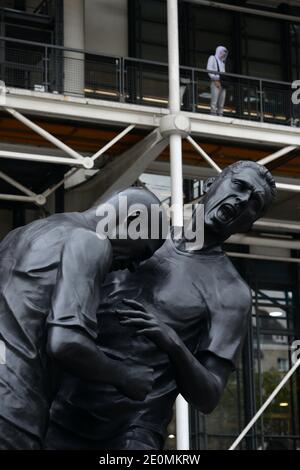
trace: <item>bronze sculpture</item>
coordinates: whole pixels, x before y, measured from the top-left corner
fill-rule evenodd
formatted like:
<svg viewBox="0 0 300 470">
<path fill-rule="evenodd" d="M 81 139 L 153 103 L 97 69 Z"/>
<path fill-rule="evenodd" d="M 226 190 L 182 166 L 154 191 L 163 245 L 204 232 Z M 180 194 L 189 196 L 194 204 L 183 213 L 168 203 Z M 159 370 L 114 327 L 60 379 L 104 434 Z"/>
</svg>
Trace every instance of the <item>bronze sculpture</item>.
<svg viewBox="0 0 300 470">
<path fill-rule="evenodd" d="M 137 241 L 101 238 L 95 233 L 98 220 L 96 206 L 83 213 L 58 214 L 12 231 L 0 244 L 0 339 L 6 350 L 6 363 L 0 365 L 0 449 L 37 449 L 41 448 L 47 424 L 50 403 L 55 391 L 55 373 L 58 365 L 85 380 L 107 381 L 135 400 L 141 400 L 152 387 L 152 369 L 142 364 L 133 366 L 129 360 L 126 364 L 111 360 L 95 344 L 97 333 L 96 313 L 100 300 L 100 287 L 109 270 L 130 267 L 134 263 L 148 258 L 161 244 L 161 240 L 149 238 Z M 139 202 L 150 210 L 152 204 L 158 205 L 159 201 L 153 194 L 143 188 L 131 188 L 120 194 L 127 198 L 129 205 Z M 118 195 L 114 195 L 107 202 L 117 209 Z M 145 377 L 145 381 L 136 383 L 141 374 Z"/>
<path fill-rule="evenodd" d="M 251 303 L 251 292 L 221 248 L 221 244 L 233 233 L 248 231 L 256 220 L 263 215 L 273 201 L 276 193 L 275 182 L 267 169 L 253 162 L 244 161 L 228 166 L 215 181 L 211 181 L 208 190 L 203 199 L 205 218 L 205 243 L 201 250 L 193 252 L 187 250 L 185 239 L 175 240 L 171 237 L 151 258 L 143 263 L 132 273 L 124 272 L 107 280 L 103 289 L 104 299 L 98 312 L 99 334 L 96 342 L 104 353 L 116 359 L 142 362 L 153 368 L 154 381 L 152 389 L 143 400 L 134 402 L 121 393 L 111 384 L 90 384 L 66 375 L 52 408 L 50 425 L 46 445 L 50 449 L 131 449 L 155 450 L 163 447 L 167 427 L 172 415 L 172 409 L 176 396 L 180 393 L 191 403 L 204 413 L 210 413 L 218 403 L 230 374 L 236 363 L 246 330 Z"/>
</svg>

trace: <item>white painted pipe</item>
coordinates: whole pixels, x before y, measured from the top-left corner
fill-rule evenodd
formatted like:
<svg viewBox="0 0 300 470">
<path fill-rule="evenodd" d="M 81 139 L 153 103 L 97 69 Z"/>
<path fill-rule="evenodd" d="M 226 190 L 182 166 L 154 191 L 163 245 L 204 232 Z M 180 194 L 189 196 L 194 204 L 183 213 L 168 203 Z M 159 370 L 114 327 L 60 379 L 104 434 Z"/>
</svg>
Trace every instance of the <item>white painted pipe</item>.
<svg viewBox="0 0 300 470">
<path fill-rule="evenodd" d="M 77 152 L 62 142 L 44 129 L 37 125 L 17 111 L 11 108 L 4 108 L 9 113 L 15 118 L 31 129 L 42 137 L 49 141 L 54 145 L 62 150 L 73 158 L 83 162 L 84 158 Z"/>
<path fill-rule="evenodd" d="M 167 4 L 168 18 L 168 39 L 169 79 L 169 108 L 170 114 L 176 114 L 180 112 L 181 105 L 180 92 L 179 54 L 178 10 L 178 4 L 177 0 L 168 0 Z M 176 227 L 183 227 L 183 183 L 182 160 L 182 140 L 181 135 L 174 134 L 170 136 L 170 150 L 171 194 L 173 210 L 172 213 L 172 224 Z"/>
<path fill-rule="evenodd" d="M 26 196 L 13 195 L 5 194 L 0 194 L 0 200 L 12 201 L 19 202 L 36 202 L 36 197 Z"/>
<path fill-rule="evenodd" d="M 236 448 L 249 431 L 260 417 L 266 409 L 272 402 L 283 387 L 288 381 L 300 365 L 300 357 L 290 370 L 285 376 L 266 401 L 242 432 L 229 449 L 230 450 L 235 450 Z"/>
<path fill-rule="evenodd" d="M 179 395 L 176 401 L 176 438 L 177 450 L 190 450 L 189 423 L 189 408 L 188 404 L 183 397 Z"/>
<path fill-rule="evenodd" d="M 226 254 L 230 257 L 241 258 L 250 259 L 261 260 L 274 261 L 281 262 L 296 263 L 300 263 L 300 258 L 283 257 L 275 256 L 271 256 L 254 254 L 231 252 L 226 251 Z"/>
<path fill-rule="evenodd" d="M 221 9 L 239 12 L 252 15 L 263 16 L 270 18 L 282 19 L 287 21 L 296 22 L 300 23 L 300 17 L 291 15 L 284 14 L 273 12 L 266 10 L 262 10 L 251 8 L 244 7 L 225 3 L 221 3 L 213 1 L 205 0 L 183 0 L 189 3 L 193 3 L 205 6 Z"/>
<path fill-rule="evenodd" d="M 172 206 L 172 225 L 176 227 L 183 227 L 183 187 L 182 164 L 182 140 L 180 135 L 170 135 L 170 144 L 171 166 L 171 184 Z"/>
<path fill-rule="evenodd" d="M 167 3 L 168 27 L 168 60 L 169 82 L 169 110 L 171 114 L 176 114 L 180 112 L 181 105 L 180 92 L 180 83 L 179 60 L 179 42 L 178 19 L 178 0 L 168 0 Z"/>
<path fill-rule="evenodd" d="M 222 170 L 213 160 L 197 143 L 191 136 L 188 136 L 187 139 L 209 165 L 213 168 L 220 174 Z M 289 146 L 257 162 L 262 165 L 265 165 L 296 149 L 296 146 Z M 300 185 L 296 185 L 284 183 L 277 182 L 276 185 L 277 189 L 292 192 L 300 192 Z"/>
<path fill-rule="evenodd" d="M 300 240 L 283 239 L 279 239 L 268 237 L 261 237 L 249 236 L 241 234 L 235 234 L 228 239 L 228 243 L 239 244 L 253 246 L 262 246 L 271 247 L 284 248 L 298 250 L 300 249 Z"/>
<path fill-rule="evenodd" d="M 69 158 L 60 157 L 47 155 L 42 155 L 26 153 L 17 152 L 3 151 L 0 150 L 0 158 L 5 158 L 19 160 L 32 161 L 48 163 L 59 164 L 65 165 L 78 166 L 83 167 L 83 161 L 76 160 Z"/>
<path fill-rule="evenodd" d="M 188 136 L 187 139 L 191 144 L 198 152 L 209 165 L 213 168 L 220 174 L 222 171 L 222 170 L 213 160 L 197 143 L 191 136 Z"/>
<path fill-rule="evenodd" d="M 20 191 L 28 196 L 36 198 L 34 197 L 38 196 L 32 191 L 21 184 L 1 171 L 0 172 L 0 178 L 5 181 L 9 184 L 17 189 L 21 190 Z"/>
<path fill-rule="evenodd" d="M 285 155 L 291 152 L 297 148 L 296 146 L 289 146 L 287 147 L 286 147 L 258 161 L 257 162 L 257 163 L 262 165 L 266 165 L 271 162 L 276 160 Z"/>
<path fill-rule="evenodd" d="M 300 232 L 300 224 L 292 221 L 283 221 L 279 219 L 266 219 L 262 218 L 254 223 L 254 227 L 264 228 L 269 229 L 273 229 L 276 231 L 281 230 L 287 232 L 285 231 L 294 232 Z"/>
<path fill-rule="evenodd" d="M 289 184 L 276 182 L 276 187 L 279 191 L 280 190 L 291 192 L 300 192 L 300 185 Z"/>
<path fill-rule="evenodd" d="M 94 162 L 97 158 L 103 154 L 117 142 L 121 139 L 132 130 L 135 126 L 136 125 L 131 125 L 129 126 L 116 136 L 102 148 L 91 157 L 91 158 Z"/>
<path fill-rule="evenodd" d="M 183 173 L 186 179 L 196 179 L 203 180 L 216 175 L 210 168 L 199 166 L 198 167 L 190 165 L 183 165 Z M 169 175 L 169 162 L 164 162 L 154 161 L 148 169 L 151 173 L 156 174 Z M 283 181 L 292 181 L 292 179 L 288 180 L 282 178 L 276 183 L 277 189 L 281 190 L 293 192 L 300 192 L 300 184 L 286 183 L 280 182 Z M 198 202 L 196 200 L 192 202 Z"/>
<path fill-rule="evenodd" d="M 169 110 L 171 114 L 176 114 L 180 112 L 181 103 L 180 94 L 179 54 L 178 8 L 178 4 L 177 0 L 167 0 L 168 27 L 168 46 L 169 80 Z M 182 139 L 180 135 L 172 134 L 170 138 L 171 181 L 172 207 L 173 205 L 172 221 L 172 225 L 176 227 L 183 227 L 183 185 L 182 162 Z M 180 395 L 176 401 L 176 437 L 178 450 L 189 450 L 189 410 L 187 402 Z"/>
</svg>

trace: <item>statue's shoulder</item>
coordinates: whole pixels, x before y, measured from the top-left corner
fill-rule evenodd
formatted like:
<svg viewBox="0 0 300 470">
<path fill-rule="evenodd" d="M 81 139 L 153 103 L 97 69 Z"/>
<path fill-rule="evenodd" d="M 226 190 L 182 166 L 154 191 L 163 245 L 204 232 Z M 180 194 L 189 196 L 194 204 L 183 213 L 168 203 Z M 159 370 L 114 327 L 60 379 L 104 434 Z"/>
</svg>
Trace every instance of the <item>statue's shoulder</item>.
<svg viewBox="0 0 300 470">
<path fill-rule="evenodd" d="M 74 253 L 83 253 L 93 259 L 93 257 L 99 258 L 99 256 L 105 258 L 110 257 L 112 253 L 112 246 L 110 242 L 106 237 L 102 237 L 94 231 L 85 227 L 76 227 L 69 232 L 69 237 L 65 241 L 65 247 L 71 247 Z"/>
<path fill-rule="evenodd" d="M 75 226 L 69 233 L 69 238 L 67 239 L 74 243 L 87 243 L 91 242 L 96 243 L 103 246 L 103 247 L 107 247 L 111 246 L 111 244 L 107 237 L 103 236 L 95 231 L 91 230 L 90 228 L 79 226 Z"/>
<path fill-rule="evenodd" d="M 20 254 L 24 257 L 31 256 L 33 252 L 39 252 L 42 257 L 48 253 L 53 257 L 55 253 L 59 253 L 66 245 L 73 245 L 74 249 L 80 250 L 89 248 L 89 251 L 100 247 L 104 250 L 110 250 L 110 242 L 107 240 L 100 240 L 96 233 L 82 224 L 80 217 L 75 213 L 56 214 L 43 219 L 34 221 L 10 234 L 10 244 L 13 248 L 15 252 Z"/>
</svg>

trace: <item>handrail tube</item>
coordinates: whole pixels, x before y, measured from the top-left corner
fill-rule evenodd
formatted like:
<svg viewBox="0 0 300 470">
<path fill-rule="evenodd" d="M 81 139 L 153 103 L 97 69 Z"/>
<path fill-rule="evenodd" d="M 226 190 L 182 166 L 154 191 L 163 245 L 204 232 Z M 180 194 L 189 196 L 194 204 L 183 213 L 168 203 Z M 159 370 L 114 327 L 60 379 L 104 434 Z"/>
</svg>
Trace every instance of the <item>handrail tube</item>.
<svg viewBox="0 0 300 470">
<path fill-rule="evenodd" d="M 93 55 L 99 57 L 121 60 L 124 62 L 128 61 L 133 62 L 165 67 L 168 68 L 168 64 L 164 62 L 153 61 L 146 59 L 141 59 L 132 57 L 104 54 L 106 53 L 97 53 L 87 50 L 72 48 L 56 45 L 24 40 L 17 39 L 0 36 L 0 41 L 14 42 L 16 43 L 40 46 L 45 48 L 56 49 L 64 51 L 77 52 L 77 53 Z M 244 79 L 249 80 L 253 80 L 277 84 L 282 85 L 286 85 L 291 86 L 293 82 L 288 82 L 262 78 L 262 77 L 243 75 L 234 73 L 224 72 L 218 72 L 218 74 L 230 77 Z M 214 73 L 217 71 L 212 70 L 189 66 L 184 65 L 180 65 L 180 69 L 183 70 L 194 71 L 204 73 Z"/>
</svg>

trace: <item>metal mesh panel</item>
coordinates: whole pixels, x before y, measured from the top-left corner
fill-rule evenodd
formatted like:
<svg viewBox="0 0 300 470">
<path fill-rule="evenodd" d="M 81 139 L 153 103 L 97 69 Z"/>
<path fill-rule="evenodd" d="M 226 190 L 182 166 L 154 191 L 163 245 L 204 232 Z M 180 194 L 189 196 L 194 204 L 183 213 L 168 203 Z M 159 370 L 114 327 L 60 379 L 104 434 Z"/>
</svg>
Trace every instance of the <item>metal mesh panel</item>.
<svg viewBox="0 0 300 470">
<path fill-rule="evenodd" d="M 31 51 L 18 48 L 5 48 L 4 56 L 4 60 L 1 64 L 1 70 L 2 74 L 5 78 L 6 85 L 20 88 L 33 89 L 35 85 L 44 85 L 44 75 L 43 52 L 38 50 L 31 50 Z"/>
<path fill-rule="evenodd" d="M 124 67 L 125 79 L 125 95 L 127 101 L 154 106 L 164 107 L 168 105 L 168 67 L 164 65 L 126 59 Z"/>
<path fill-rule="evenodd" d="M 120 61 L 121 60 L 107 57 L 99 57 L 87 56 L 85 63 L 85 93 L 96 98 L 105 99 L 118 99 L 121 93 L 120 86 Z"/>
</svg>

